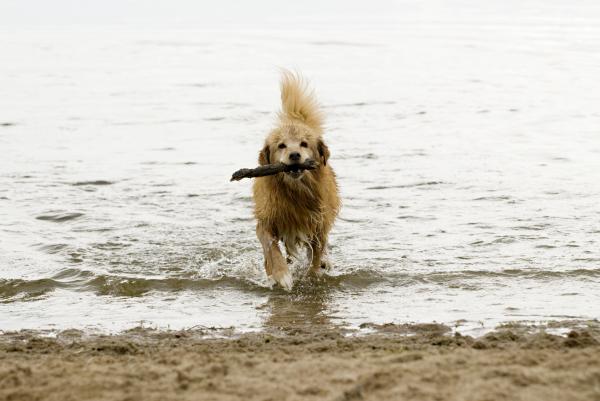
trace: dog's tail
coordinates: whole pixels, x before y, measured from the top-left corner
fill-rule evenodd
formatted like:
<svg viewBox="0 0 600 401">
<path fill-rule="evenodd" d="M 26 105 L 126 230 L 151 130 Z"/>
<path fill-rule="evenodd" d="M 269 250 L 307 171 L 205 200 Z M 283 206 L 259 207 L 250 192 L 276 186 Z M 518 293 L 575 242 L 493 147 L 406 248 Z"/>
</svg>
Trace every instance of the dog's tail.
<svg viewBox="0 0 600 401">
<path fill-rule="evenodd" d="M 280 117 L 300 120 L 314 130 L 321 131 L 323 123 L 323 115 L 313 90 L 309 88 L 307 81 L 299 73 L 293 73 L 287 70 L 282 70 L 281 89 L 282 110 L 280 113 Z"/>
</svg>

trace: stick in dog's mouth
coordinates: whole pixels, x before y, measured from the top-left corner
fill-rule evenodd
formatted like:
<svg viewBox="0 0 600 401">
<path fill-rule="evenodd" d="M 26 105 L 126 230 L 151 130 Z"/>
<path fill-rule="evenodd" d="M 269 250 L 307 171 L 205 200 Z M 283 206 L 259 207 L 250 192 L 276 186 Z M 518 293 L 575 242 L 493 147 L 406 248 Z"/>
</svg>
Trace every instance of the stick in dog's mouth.
<svg viewBox="0 0 600 401">
<path fill-rule="evenodd" d="M 317 168 L 319 164 L 314 160 L 308 159 L 303 163 L 293 164 L 287 165 L 289 164 L 280 163 L 264 165 L 253 169 L 241 169 L 232 174 L 230 181 L 237 181 L 246 178 L 260 177 L 277 174 L 283 172 L 290 174 L 293 178 L 298 178 L 304 170 L 313 170 Z"/>
</svg>

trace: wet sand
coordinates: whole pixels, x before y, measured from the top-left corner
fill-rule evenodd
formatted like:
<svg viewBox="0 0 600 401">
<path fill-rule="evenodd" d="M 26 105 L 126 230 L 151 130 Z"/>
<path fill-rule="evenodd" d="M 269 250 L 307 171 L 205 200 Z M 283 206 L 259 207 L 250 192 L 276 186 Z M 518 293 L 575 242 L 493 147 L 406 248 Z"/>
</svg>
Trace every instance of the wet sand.
<svg viewBox="0 0 600 401">
<path fill-rule="evenodd" d="M 436 324 L 415 325 L 365 325 L 370 334 L 358 335 L 333 328 L 308 330 L 299 328 L 276 333 L 266 332 L 238 335 L 224 331 L 198 329 L 166 332 L 138 328 L 114 336 L 92 335 L 75 330 L 62 331 L 52 338 L 30 330 L 0 335 L 0 400 L 369 400 L 600 400 L 600 333 L 595 322 L 584 327 L 580 325 L 561 336 L 510 325 L 478 338 L 451 333 L 448 327 Z"/>
</svg>

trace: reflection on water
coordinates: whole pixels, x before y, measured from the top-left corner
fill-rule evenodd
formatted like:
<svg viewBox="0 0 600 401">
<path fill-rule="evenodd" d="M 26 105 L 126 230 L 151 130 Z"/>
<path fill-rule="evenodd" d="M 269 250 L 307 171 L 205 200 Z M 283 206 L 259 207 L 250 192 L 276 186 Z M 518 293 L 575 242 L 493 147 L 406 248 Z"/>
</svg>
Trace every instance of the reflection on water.
<svg viewBox="0 0 600 401">
<path fill-rule="evenodd" d="M 297 332 L 308 332 L 317 328 L 323 329 L 341 325 L 330 317 L 331 290 L 325 282 L 317 283 L 303 282 L 298 286 L 296 286 L 291 294 L 276 291 L 270 294 L 267 301 L 257 309 L 264 312 L 265 316 L 263 322 L 264 328 L 272 331 L 283 332 L 290 334 Z"/>
<path fill-rule="evenodd" d="M 556 17 L 540 4 L 539 13 L 508 15 L 509 8 L 490 15 L 474 7 L 459 19 L 441 4 L 427 15 L 408 8 L 401 24 L 356 28 L 327 24 L 337 29 L 233 32 L 19 32 L 0 38 L 6 62 L 0 65 L 0 151 L 0 329 L 88 326 L 102 330 L 120 330 L 140 323 L 173 328 L 199 325 L 284 331 L 390 322 L 444 322 L 489 327 L 503 321 L 598 317 L 600 270 L 600 184 L 599 95 L 596 66 L 600 63 L 597 43 L 589 38 L 600 36 L 600 11 L 592 6 L 575 20 Z M 262 268 L 262 256 L 255 236 L 249 181 L 229 183 L 229 175 L 238 168 L 255 166 L 257 153 L 279 105 L 276 65 L 297 67 L 312 78 L 327 115 L 327 138 L 342 192 L 343 210 L 331 236 L 332 275 L 315 284 L 304 277 L 303 260 L 294 266 L 297 285 L 290 295 L 269 287 Z"/>
</svg>

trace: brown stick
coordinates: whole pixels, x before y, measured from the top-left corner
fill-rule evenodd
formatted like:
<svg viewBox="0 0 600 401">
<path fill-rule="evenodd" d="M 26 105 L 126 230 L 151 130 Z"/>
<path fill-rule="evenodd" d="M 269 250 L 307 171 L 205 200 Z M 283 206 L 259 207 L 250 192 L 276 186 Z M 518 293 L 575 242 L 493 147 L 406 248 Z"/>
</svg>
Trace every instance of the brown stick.
<svg viewBox="0 0 600 401">
<path fill-rule="evenodd" d="M 278 174 L 278 173 L 285 172 L 316 169 L 318 166 L 317 162 L 309 159 L 304 162 L 305 163 L 288 165 L 283 163 L 270 164 L 257 167 L 258 168 L 250 169 L 245 168 L 237 171 L 231 177 L 230 181 L 238 181 L 244 178 L 248 178 L 259 177 Z"/>
</svg>

